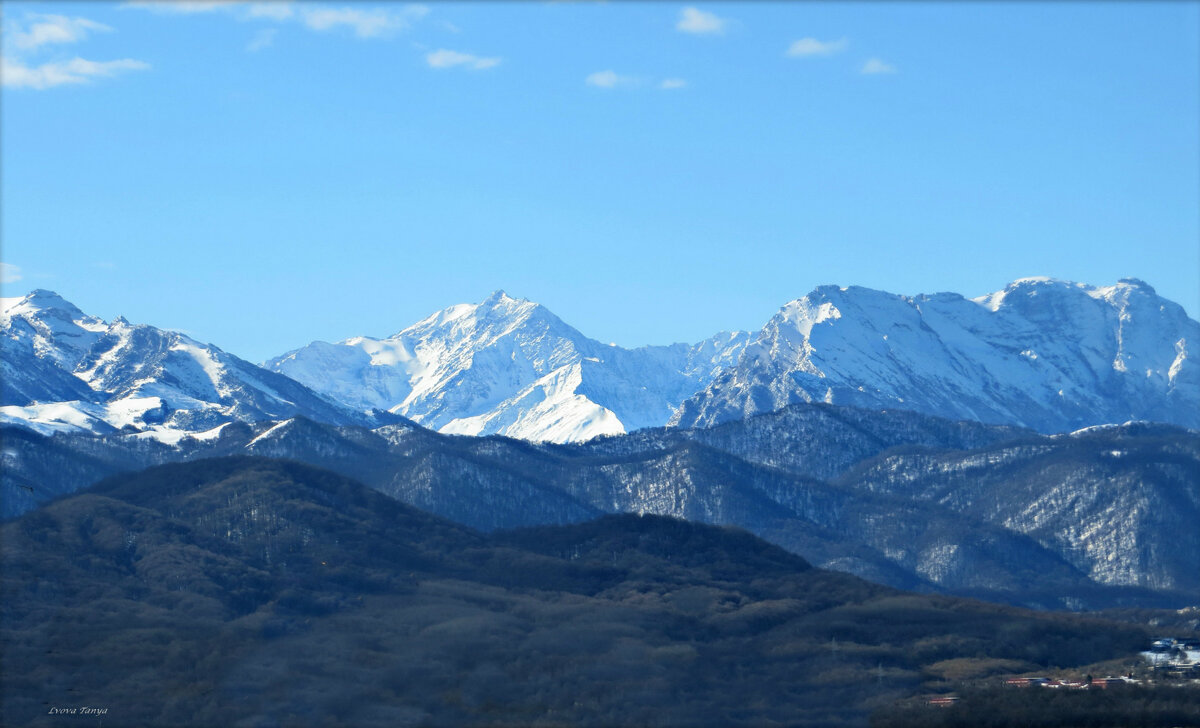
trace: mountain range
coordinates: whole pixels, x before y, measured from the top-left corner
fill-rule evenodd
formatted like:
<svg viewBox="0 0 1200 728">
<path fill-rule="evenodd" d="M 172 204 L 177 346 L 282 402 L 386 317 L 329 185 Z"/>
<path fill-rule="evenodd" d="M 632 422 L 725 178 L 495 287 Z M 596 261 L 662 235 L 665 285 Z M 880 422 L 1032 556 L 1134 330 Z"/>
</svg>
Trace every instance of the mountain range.
<svg viewBox="0 0 1200 728">
<path fill-rule="evenodd" d="M 223 424 L 301 416 L 328 423 L 373 426 L 407 419 L 448 434 L 500 434 L 532 441 L 575 442 L 657 426 L 705 427 L 803 402 L 915 411 L 950 419 L 1022 426 L 1046 433 L 1141 420 L 1200 428 L 1200 368 L 1195 361 L 1200 325 L 1142 281 L 1128 279 L 1102 287 L 1031 277 L 974 300 L 947 293 L 907 297 L 863 288 L 826 286 L 787 304 L 755 335 L 725 331 L 698 343 L 625 349 L 588 338 L 540 305 L 497 292 L 481 303 L 453 305 L 385 339 L 357 336 L 335 344 L 316 342 L 268 360 L 262 368 L 176 332 L 90 316 L 47 290 L 2 301 L 0 340 L 4 376 L 0 420 L 48 431 L 80 428 L 101 432 L 130 426 L 159 439 L 201 435 Z"/>
<path fill-rule="evenodd" d="M 0 322 L 3 517 L 13 517 L 114 474 L 164 463 L 246 454 L 293 459 L 332 469 L 404 502 L 481 530 L 573 523 L 612 513 L 648 513 L 745 528 L 815 563 L 901 588 L 950 592 L 1030 605 L 1074 608 L 1120 604 L 1178 604 L 1200 598 L 1200 544 L 1193 535 L 1200 513 L 1200 437 L 1193 431 L 1200 413 L 1197 367 L 1188 354 L 1200 325 L 1138 280 L 1101 288 L 1029 278 L 978 300 L 947 294 L 909 298 L 864 289 L 825 287 L 789 304 L 757 335 L 722 333 L 701 343 L 629 350 L 588 339 L 537 304 L 496 293 L 481 304 L 453 306 L 389 338 L 311 344 L 258 366 L 180 333 L 90 316 L 50 291 L 4 300 Z"/>
</svg>

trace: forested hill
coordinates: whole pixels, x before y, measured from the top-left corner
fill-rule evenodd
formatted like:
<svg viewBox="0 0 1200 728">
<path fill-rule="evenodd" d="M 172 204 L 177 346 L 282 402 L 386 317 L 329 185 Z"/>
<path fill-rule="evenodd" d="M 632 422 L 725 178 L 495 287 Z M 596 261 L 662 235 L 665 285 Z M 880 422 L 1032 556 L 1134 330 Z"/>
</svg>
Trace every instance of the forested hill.
<svg viewBox="0 0 1200 728">
<path fill-rule="evenodd" d="M 258 458 L 223 458 L 162 466 L 113 478 L 1 525 L 5 660 L 0 725 L 63 725 L 51 708 L 104 708 L 103 725 L 765 725 L 863 725 L 870 710 L 945 683 L 947 664 L 981 675 L 1073 666 L 1129 656 L 1150 636 L 1139 628 L 1070 615 L 1053 615 L 941 596 L 913 595 L 819 568 L 746 532 L 652 516 L 616 515 L 582 524 L 482 534 L 406 506 L 345 477 L 298 463 Z"/>
</svg>

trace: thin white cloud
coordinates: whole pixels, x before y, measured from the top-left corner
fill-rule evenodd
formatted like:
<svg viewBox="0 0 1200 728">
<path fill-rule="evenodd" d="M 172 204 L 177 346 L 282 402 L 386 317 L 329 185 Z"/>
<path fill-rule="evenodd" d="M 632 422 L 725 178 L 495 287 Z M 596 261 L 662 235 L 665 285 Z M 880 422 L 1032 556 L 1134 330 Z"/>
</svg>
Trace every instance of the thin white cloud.
<svg viewBox="0 0 1200 728">
<path fill-rule="evenodd" d="M 304 7 L 301 11 L 302 20 L 308 28 L 319 31 L 331 30 L 344 27 L 351 29 L 360 38 L 381 37 L 410 27 L 412 23 L 428 14 L 430 8 L 419 5 L 410 5 L 399 11 L 394 11 L 388 8 L 378 7 L 367 10 L 348 8 Z"/>
<path fill-rule="evenodd" d="M 131 0 L 123 4 L 122 7 L 144 9 L 161 14 L 198 14 L 230 9 L 243 3 L 239 0 Z"/>
<path fill-rule="evenodd" d="M 430 9 L 426 5 L 412 4 L 399 7 L 382 3 L 362 8 L 289 2 L 268 2 L 240 0 L 186 0 L 174 1 L 152 0 L 132 0 L 121 5 L 126 8 L 138 8 L 161 14 L 189 14 L 210 13 L 219 11 L 233 13 L 239 20 L 298 21 L 313 31 L 332 31 L 349 29 L 359 38 L 384 37 L 406 29 L 429 13 Z"/>
<path fill-rule="evenodd" d="M 87 83 L 97 78 L 108 77 L 129 71 L 150 69 L 149 64 L 133 59 L 123 59 L 99 62 L 77 57 L 68 61 L 46 63 L 36 66 L 28 66 L 18 60 L 7 58 L 0 59 L 0 78 L 5 87 L 18 88 L 47 89 L 55 86 Z"/>
<path fill-rule="evenodd" d="M 631 76 L 619 74 L 610 69 L 591 73 L 585 79 L 585 84 L 603 89 L 628 88 L 645 88 L 652 87 L 661 90 L 675 90 L 684 88 L 688 86 L 686 79 L 675 77 L 664 78 L 656 82 L 653 78 L 644 76 Z"/>
<path fill-rule="evenodd" d="M 444 49 L 440 49 L 426 54 L 426 62 L 431 68 L 440 69 L 463 67 L 474 70 L 483 70 L 495 67 L 500 64 L 502 59 L 498 57 L 481 57 L 470 54 Z"/>
<path fill-rule="evenodd" d="M 686 7 L 681 10 L 680 15 L 675 27 L 679 31 L 699 35 L 723 33 L 728 23 L 727 19 L 721 18 L 711 12 L 703 11 L 695 7 Z"/>
<path fill-rule="evenodd" d="M 812 37 L 806 37 L 793 42 L 785 54 L 790 57 L 800 57 L 829 56 L 845 50 L 848 46 L 848 40 L 844 38 L 832 41 L 821 41 Z"/>
<path fill-rule="evenodd" d="M 899 72 L 896 67 L 877 58 L 869 58 L 863 65 L 860 72 L 863 74 L 893 74 Z"/>
<path fill-rule="evenodd" d="M 20 267 L 12 264 L 0 262 L 0 283 L 6 284 L 18 282 L 23 278 Z"/>
<path fill-rule="evenodd" d="M 81 17 L 70 17 L 59 15 L 42 15 L 38 14 L 25 16 L 29 27 L 22 29 L 17 23 L 11 26 L 11 45 L 17 49 L 24 51 L 31 51 L 43 45 L 52 44 L 73 43 L 83 40 L 90 32 L 112 32 L 112 27 Z"/>
<path fill-rule="evenodd" d="M 150 65 L 134 59 L 123 59 L 108 61 L 93 61 L 78 57 L 39 63 L 35 60 L 45 46 L 82 42 L 93 32 L 112 32 L 111 27 L 86 18 L 43 14 L 26 14 L 22 21 L 9 21 L 5 23 L 4 32 L 6 45 L 12 52 L 0 58 L 0 85 L 9 88 L 45 89 L 63 85 L 82 84 L 101 77 L 108 77 L 127 71 L 148 69 Z"/>
<path fill-rule="evenodd" d="M 245 0 L 130 0 L 119 7 L 141 9 L 164 15 L 190 15 L 237 10 L 243 10 L 244 17 L 254 19 L 262 18 L 277 20 L 287 20 L 295 15 L 292 2 L 285 0 L 277 2 L 249 2 Z"/>
<path fill-rule="evenodd" d="M 584 81 L 588 85 L 608 89 L 614 88 L 620 85 L 630 85 L 637 81 L 632 77 L 622 76 L 611 70 L 605 70 L 589 74 Z"/>
<path fill-rule="evenodd" d="M 247 52 L 256 52 L 273 45 L 274 38 L 277 32 L 276 28 L 266 28 L 260 30 L 246 47 Z"/>
<path fill-rule="evenodd" d="M 279 21 L 291 19 L 295 14 L 291 2 L 256 2 L 248 5 L 246 9 L 246 16 L 253 19 L 267 19 Z"/>
</svg>

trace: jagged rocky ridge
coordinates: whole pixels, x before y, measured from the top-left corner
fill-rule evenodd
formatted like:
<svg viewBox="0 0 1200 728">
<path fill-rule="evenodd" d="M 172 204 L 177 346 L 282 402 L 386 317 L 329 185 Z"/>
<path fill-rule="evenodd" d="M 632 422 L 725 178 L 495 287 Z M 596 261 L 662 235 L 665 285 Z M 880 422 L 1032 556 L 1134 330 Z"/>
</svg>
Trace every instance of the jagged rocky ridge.
<svg viewBox="0 0 1200 728">
<path fill-rule="evenodd" d="M 613 512 L 657 513 L 711 523 L 739 525 L 819 564 L 903 588 L 931 589 L 1041 606 L 1093 607 L 1114 604 L 1180 604 L 1200 598 L 1200 552 L 1185 534 L 1200 515 L 1200 437 L 1185 430 L 1131 425 L 1051 438 L 1018 429 L 948 421 L 907 412 L 879 412 L 823 405 L 797 405 L 778 412 L 705 430 L 654 429 L 577 445 L 532 444 L 500 437 L 474 438 L 445 436 L 407 423 L 370 430 L 330 426 L 299 418 L 272 423 L 226 425 L 212 440 L 182 439 L 175 447 L 126 435 L 44 437 L 18 429 L 5 432 L 4 500 L 10 514 L 114 472 L 162 462 L 232 454 L 256 454 L 300 460 L 344 473 L 403 501 L 480 529 L 574 522 Z M 1111 493 L 1111 483 L 1125 484 L 1127 493 Z"/>
<path fill-rule="evenodd" d="M 0 312 L 0 358 L 4 374 L 0 387 L 0 421 L 21 424 L 42 432 L 77 429 L 103 433 L 127 427 L 146 436 L 171 441 L 189 432 L 196 436 L 232 421 L 257 421 L 300 415 L 337 425 L 381 424 L 380 414 L 355 411 L 330 401 L 293 380 L 179 333 L 117 319 L 109 323 L 87 314 L 53 292 L 37 290 L 23 297 L 4 299 Z M 382 421 L 398 421 L 397 417 L 384 415 Z"/>
</svg>

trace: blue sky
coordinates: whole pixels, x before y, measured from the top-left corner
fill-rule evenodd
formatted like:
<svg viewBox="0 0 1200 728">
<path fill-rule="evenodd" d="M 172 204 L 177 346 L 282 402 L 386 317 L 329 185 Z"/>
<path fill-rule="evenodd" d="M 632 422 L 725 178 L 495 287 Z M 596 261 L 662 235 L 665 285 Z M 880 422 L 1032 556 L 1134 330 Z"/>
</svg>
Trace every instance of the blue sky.
<svg viewBox="0 0 1200 728">
<path fill-rule="evenodd" d="M 822 284 L 861 285 L 907 294 L 952 290 L 974 297 L 1033 274 L 1107 285 L 1124 276 L 1143 278 L 1197 317 L 1200 312 L 1200 5 L 1193 3 L 767 3 L 727 4 L 605 3 L 326 4 L 322 3 L 5 3 L 0 135 L 4 296 L 52 288 L 91 313 L 177 328 L 256 362 L 316 339 L 388 335 L 449 304 L 482 300 L 495 288 L 540 302 L 591 337 L 628 346 L 698 340 L 724 328 L 758 329 L 782 304 Z"/>
</svg>

